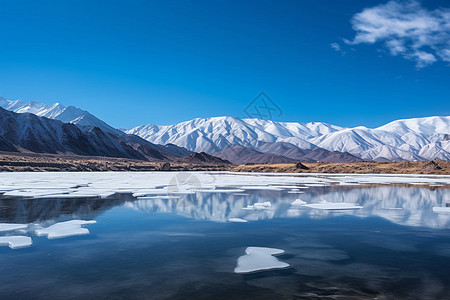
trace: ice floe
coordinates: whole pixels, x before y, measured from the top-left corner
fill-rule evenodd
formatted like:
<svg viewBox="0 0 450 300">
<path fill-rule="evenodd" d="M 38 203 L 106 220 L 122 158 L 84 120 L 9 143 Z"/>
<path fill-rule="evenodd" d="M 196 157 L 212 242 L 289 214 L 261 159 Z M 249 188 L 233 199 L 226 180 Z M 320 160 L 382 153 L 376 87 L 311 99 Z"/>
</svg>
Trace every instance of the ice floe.
<svg viewBox="0 0 450 300">
<path fill-rule="evenodd" d="M 433 212 L 438 213 L 450 214 L 450 207 L 433 207 Z"/>
<path fill-rule="evenodd" d="M 357 205 L 353 203 L 347 203 L 343 202 L 339 203 L 329 202 L 322 202 L 324 203 L 320 203 L 306 204 L 302 206 L 314 209 L 329 210 L 349 210 L 360 209 L 364 207 Z"/>
<path fill-rule="evenodd" d="M 0 232 L 8 231 L 12 231 L 21 229 L 25 229 L 29 226 L 27 224 L 23 224 L 5 223 L 0 223 Z"/>
<path fill-rule="evenodd" d="M 282 191 L 283 189 L 278 187 L 270 186 L 262 186 L 256 185 L 254 186 L 242 186 L 241 188 L 245 190 L 265 190 L 278 191 Z"/>
<path fill-rule="evenodd" d="M 298 199 L 294 200 L 291 204 L 291 206 L 302 206 L 306 204 L 306 202 L 300 199 Z"/>
<path fill-rule="evenodd" d="M 229 222 L 240 223 L 248 223 L 248 220 L 247 220 L 240 218 L 232 218 L 228 219 Z"/>
<path fill-rule="evenodd" d="M 24 236 L 4 236 L 0 237 L 0 246 L 9 246 L 9 248 L 14 249 L 26 247 L 30 246 L 32 244 L 32 240 L 30 237 Z"/>
<path fill-rule="evenodd" d="M 35 232 L 37 236 L 46 236 L 50 239 L 62 238 L 67 237 L 79 235 L 84 235 L 89 234 L 89 230 L 86 228 L 80 226 L 97 223 L 95 220 L 88 221 L 82 220 L 72 220 L 70 221 L 62 222 L 54 224 L 46 228 L 36 230 Z"/>
<path fill-rule="evenodd" d="M 279 261 L 274 255 L 279 255 L 284 253 L 285 251 L 281 249 L 260 247 L 247 247 L 245 251 L 246 254 L 238 258 L 237 265 L 234 270 L 235 273 L 249 273 L 258 271 L 278 269 L 283 269 L 291 266 L 287 263 Z"/>
<path fill-rule="evenodd" d="M 242 189 L 197 189 L 194 191 L 205 193 L 241 193 L 245 191 Z"/>
</svg>

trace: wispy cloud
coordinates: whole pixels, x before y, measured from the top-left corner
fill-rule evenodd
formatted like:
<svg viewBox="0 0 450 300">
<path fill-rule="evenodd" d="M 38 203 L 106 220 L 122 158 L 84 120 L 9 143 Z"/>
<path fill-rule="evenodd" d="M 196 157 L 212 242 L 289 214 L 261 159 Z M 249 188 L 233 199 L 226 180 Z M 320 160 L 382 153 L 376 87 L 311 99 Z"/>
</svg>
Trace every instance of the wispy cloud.
<svg viewBox="0 0 450 300">
<path fill-rule="evenodd" d="M 339 44 L 335 42 L 330 44 L 331 48 L 338 52 L 341 51 L 341 48 Z"/>
<path fill-rule="evenodd" d="M 413 0 L 409 1 L 390 1 L 385 4 L 367 8 L 353 16 L 351 22 L 356 34 L 353 40 L 344 40 L 348 44 L 359 44 L 364 43 L 373 44 L 379 42 L 383 43 L 394 56 L 399 55 L 407 59 L 415 61 L 418 68 L 424 67 L 439 61 L 450 62 L 450 9 L 442 9 L 429 10 L 425 8 L 418 1 Z"/>
</svg>

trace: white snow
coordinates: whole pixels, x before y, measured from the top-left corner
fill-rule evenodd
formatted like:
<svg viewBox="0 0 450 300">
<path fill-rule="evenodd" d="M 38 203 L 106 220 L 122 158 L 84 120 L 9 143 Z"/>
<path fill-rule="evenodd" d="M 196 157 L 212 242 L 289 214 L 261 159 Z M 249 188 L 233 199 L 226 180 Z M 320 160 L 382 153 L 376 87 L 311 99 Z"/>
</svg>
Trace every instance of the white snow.
<svg viewBox="0 0 450 300">
<path fill-rule="evenodd" d="M 26 247 L 30 246 L 32 244 L 32 240 L 30 237 L 24 236 L 4 236 L 0 237 L 0 246 L 9 246 L 9 248 L 14 249 Z"/>
<path fill-rule="evenodd" d="M 235 273 L 249 273 L 259 271 L 277 269 L 282 269 L 287 268 L 291 265 L 280 261 L 272 255 L 279 255 L 284 253 L 285 251 L 281 249 L 260 247 L 247 247 L 245 251 L 246 254 L 238 258 L 237 265 L 234 270 Z"/>
<path fill-rule="evenodd" d="M 46 236 L 50 239 L 62 238 L 67 237 L 79 235 L 84 235 L 89 234 L 89 230 L 80 226 L 97 223 L 93 219 L 92 221 L 76 220 L 72 220 L 70 221 L 62 222 L 54 224 L 46 228 L 36 230 L 35 232 L 37 236 Z"/>
</svg>

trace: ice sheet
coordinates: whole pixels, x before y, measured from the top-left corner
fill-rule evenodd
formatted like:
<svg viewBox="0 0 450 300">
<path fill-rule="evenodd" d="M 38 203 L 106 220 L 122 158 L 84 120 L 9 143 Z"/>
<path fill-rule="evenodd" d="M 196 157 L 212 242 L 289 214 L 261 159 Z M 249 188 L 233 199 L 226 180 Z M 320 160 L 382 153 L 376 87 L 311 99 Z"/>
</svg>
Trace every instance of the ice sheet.
<svg viewBox="0 0 450 300">
<path fill-rule="evenodd" d="M 280 249 L 273 248 L 257 247 L 249 247 L 245 250 L 246 254 L 238 258 L 237 265 L 234 270 L 235 273 L 249 273 L 258 271 L 278 269 L 282 269 L 290 267 L 290 265 L 284 262 L 279 261 L 274 255 L 284 254 L 284 250 Z"/>
<path fill-rule="evenodd" d="M 167 194 L 170 186 L 170 193 L 189 194 L 196 190 L 210 190 L 217 187 L 215 192 L 232 189 L 241 190 L 271 190 L 275 191 L 289 189 L 293 193 L 302 188 L 327 186 L 331 184 L 348 185 L 387 184 L 438 185 L 446 186 L 450 185 L 450 175 L 402 175 L 376 174 L 327 174 L 267 173 L 206 172 L 185 172 L 196 184 L 188 184 L 173 185 L 173 178 L 180 173 L 172 172 L 17 172 L 15 173 L 0 173 L 0 190 L 5 192 L 4 196 L 33 197 L 91 197 L 96 196 L 105 197 L 114 193 L 134 193 L 135 197 Z"/>
</svg>

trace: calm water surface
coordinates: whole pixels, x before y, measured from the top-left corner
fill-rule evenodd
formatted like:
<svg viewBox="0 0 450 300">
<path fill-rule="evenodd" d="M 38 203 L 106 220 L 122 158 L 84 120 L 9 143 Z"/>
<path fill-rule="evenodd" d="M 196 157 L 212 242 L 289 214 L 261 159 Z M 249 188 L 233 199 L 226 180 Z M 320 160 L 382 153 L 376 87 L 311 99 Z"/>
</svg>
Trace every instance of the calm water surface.
<svg viewBox="0 0 450 300">
<path fill-rule="evenodd" d="M 450 190 L 412 187 L 383 186 L 379 187 L 313 187 L 300 194 L 284 191 L 250 190 L 244 192 L 224 193 L 199 192 L 170 199 L 162 196 L 139 201 L 127 194 L 116 195 L 103 199 L 27 199 L 0 197 L 0 223 L 23 223 L 44 227 L 55 223 L 74 219 L 97 220 L 96 224 L 86 226 L 91 234 L 57 239 L 36 236 L 33 231 L 4 232 L 0 235 L 25 234 L 32 237 L 33 243 L 30 247 L 18 249 L 0 247 L 0 299 L 296 299 L 450 299 L 450 214 L 433 212 L 433 207 L 446 207 L 450 199 Z M 286 250 L 285 254 L 276 258 L 290 264 L 291 268 L 246 274 L 233 273 L 237 260 L 248 246 L 271 247 Z M 330 211 L 291 206 L 291 202 L 299 198 L 309 203 L 332 202 L 348 202 L 361 204 L 362 210 Z M 258 210 L 242 210 L 249 204 L 271 201 L 271 208 Z M 247 219 L 249 223 L 233 223 L 226 220 L 237 217 Z"/>
</svg>

